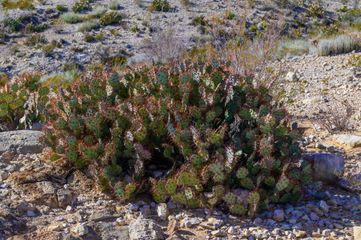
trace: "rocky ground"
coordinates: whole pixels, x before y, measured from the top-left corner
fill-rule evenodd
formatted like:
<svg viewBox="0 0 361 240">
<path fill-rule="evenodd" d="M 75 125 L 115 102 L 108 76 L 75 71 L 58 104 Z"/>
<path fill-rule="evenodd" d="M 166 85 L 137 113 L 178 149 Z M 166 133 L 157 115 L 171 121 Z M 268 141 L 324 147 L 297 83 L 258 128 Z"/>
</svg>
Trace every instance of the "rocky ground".
<svg viewBox="0 0 361 240">
<path fill-rule="evenodd" d="M 192 24 L 193 20 L 203 16 L 207 21 L 218 18 L 223 22 L 224 26 L 218 25 L 223 29 L 234 28 L 236 32 L 239 28 L 237 21 L 243 16 L 246 17 L 249 29 L 253 25 L 260 27 L 264 21 L 283 19 L 290 26 L 301 21 L 306 27 L 310 27 L 315 21 L 311 18 L 306 16 L 305 9 L 299 8 L 291 9 L 283 9 L 276 6 L 270 1 L 257 1 L 256 8 L 244 11 L 248 1 L 206 0 L 190 1 L 190 4 L 181 3 L 186 1 L 173 0 L 169 1 L 172 8 L 170 12 L 150 12 L 148 8 L 151 2 L 150 0 L 131 1 L 125 0 L 112 1 L 108 0 L 97 0 L 92 3 L 93 13 L 97 9 L 109 10 L 110 3 L 115 2 L 120 3 L 117 11 L 124 17 L 120 24 L 105 26 L 86 32 L 78 31 L 84 23 L 69 24 L 62 21 L 62 13 L 55 9 L 58 4 L 68 7 L 69 11 L 76 1 L 72 0 L 67 1 L 61 0 L 47 0 L 35 5 L 35 10 L 10 10 L 0 9 L 0 22 L 8 18 L 18 19 L 24 29 L 29 24 L 40 25 L 44 24 L 49 27 L 42 33 L 32 33 L 23 29 L 17 32 L 10 33 L 0 39 L 0 71 L 10 76 L 18 75 L 19 73 L 35 71 L 47 74 L 53 74 L 75 66 L 81 66 L 93 64 L 105 57 L 127 54 L 131 55 L 129 63 L 143 62 L 155 57 L 153 51 L 147 51 L 150 39 L 156 39 L 163 32 L 171 30 L 173 32 L 172 41 L 177 41 L 181 46 L 175 48 L 173 44 L 169 45 L 173 52 L 181 51 L 177 48 L 187 49 L 213 38 L 212 33 L 204 33 L 201 26 Z M 335 1 L 324 1 L 324 8 L 328 11 L 320 21 L 327 23 L 337 18 L 337 9 L 343 6 L 341 0 Z M 26 39 L 35 35 L 42 35 L 48 43 L 57 41 L 56 48 L 50 53 L 41 49 L 46 43 L 36 44 L 32 46 L 26 43 Z M 96 41 L 86 42 L 84 37 L 88 34 L 97 37 Z M 227 13 L 235 14 L 235 18 L 227 21 Z M 92 13 L 91 9 L 82 13 L 83 17 Z M 155 42 L 162 48 L 166 42 Z M 6 27 L 1 27 L 2 34 L 6 32 Z M 96 17 L 93 21 L 97 21 Z"/>
<path fill-rule="evenodd" d="M 354 184 L 356 180 L 361 181 L 361 171 L 360 156 L 361 138 L 354 137 L 352 142 L 350 137 L 335 136 L 331 159 L 345 159 L 345 165 L 341 165 L 340 170 L 345 167 L 345 174 L 341 177 L 341 181 L 330 185 L 315 184 L 308 192 L 305 199 L 295 205 L 273 206 L 269 210 L 258 215 L 253 219 L 244 219 L 216 210 L 203 209 L 191 210 L 184 209 L 170 202 L 166 204 L 157 204 L 151 201 L 146 196 L 128 204 L 123 204 L 100 193 L 94 183 L 84 173 L 77 170 L 64 171 L 59 163 L 54 164 L 48 160 L 47 153 L 39 141 L 42 132 L 30 131 L 0 132 L 0 239 L 148 239 L 314 239 L 360 239 L 361 229 L 361 213 L 360 186 Z M 302 145 L 310 151 L 325 151 L 326 144 L 311 136 L 303 139 Z M 320 160 L 320 154 L 314 153 L 315 158 Z M 329 152 L 331 147 L 327 144 Z"/>
<path fill-rule="evenodd" d="M 282 60 L 274 64 L 274 67 L 278 69 L 287 69 L 285 77 L 280 83 L 280 88 L 286 92 L 286 104 L 290 113 L 295 117 L 299 119 L 313 119 L 315 124 L 319 123 L 320 117 L 326 113 L 331 112 L 335 115 L 345 115 L 346 106 L 341 104 L 346 102 L 352 107 L 352 113 L 349 120 L 351 126 L 357 129 L 360 127 L 361 102 L 359 100 L 361 93 L 361 69 L 358 67 L 353 67 L 350 63 L 351 57 L 361 56 L 359 52 L 334 56 L 316 56 L 308 55 L 297 57 L 290 57 Z"/>
</svg>

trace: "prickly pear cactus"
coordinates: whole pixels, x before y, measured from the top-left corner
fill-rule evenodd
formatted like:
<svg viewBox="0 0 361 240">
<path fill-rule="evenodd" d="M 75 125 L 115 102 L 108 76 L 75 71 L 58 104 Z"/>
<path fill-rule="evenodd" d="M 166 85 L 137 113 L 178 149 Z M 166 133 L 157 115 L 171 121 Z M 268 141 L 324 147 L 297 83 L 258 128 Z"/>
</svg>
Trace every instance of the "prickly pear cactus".
<svg viewBox="0 0 361 240">
<path fill-rule="evenodd" d="M 310 167 L 304 164 L 299 167 L 298 160 L 300 152 L 293 132 L 288 128 L 287 113 L 272 101 L 267 89 L 262 87 L 255 88 L 250 80 L 232 74 L 225 63 L 215 60 L 204 62 L 200 61 L 185 61 L 178 65 L 162 65 L 150 68 L 124 69 L 118 73 L 96 71 L 77 78 L 74 83 L 60 89 L 58 93 L 50 96 L 47 140 L 59 159 L 63 158 L 76 167 L 85 169 L 90 166 L 98 171 L 101 189 L 124 200 L 129 200 L 141 192 L 150 192 L 156 202 L 165 202 L 170 200 L 188 207 L 215 207 L 219 205 L 226 206 L 230 213 L 240 215 L 252 215 L 272 202 L 286 202 L 298 199 L 302 194 L 302 181 L 310 181 Z"/>
</svg>

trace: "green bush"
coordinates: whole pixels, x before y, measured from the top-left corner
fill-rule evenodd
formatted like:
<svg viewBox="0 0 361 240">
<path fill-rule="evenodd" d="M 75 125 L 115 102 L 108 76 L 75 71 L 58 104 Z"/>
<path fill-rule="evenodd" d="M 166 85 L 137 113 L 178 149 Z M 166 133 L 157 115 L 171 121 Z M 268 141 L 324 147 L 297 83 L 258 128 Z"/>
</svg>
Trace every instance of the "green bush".
<svg viewBox="0 0 361 240">
<path fill-rule="evenodd" d="M 353 55 L 349 58 L 348 63 L 348 65 L 350 65 L 354 67 L 361 67 L 361 55 Z"/>
<path fill-rule="evenodd" d="M 27 46 L 35 46 L 48 43 L 47 38 L 46 40 L 45 36 L 39 34 L 35 34 L 30 36 L 25 40 L 24 44 Z"/>
<path fill-rule="evenodd" d="M 0 76 L 0 131 L 7 130 L 21 129 L 28 128 L 35 122 L 41 121 L 42 117 L 41 113 L 44 111 L 46 102 L 48 101 L 48 88 L 41 86 L 40 82 L 40 77 L 37 75 L 22 75 L 17 81 L 10 83 L 5 76 Z"/>
<path fill-rule="evenodd" d="M 89 43 L 97 41 L 96 40 L 96 39 L 92 34 L 86 33 L 84 36 L 84 41 Z"/>
<path fill-rule="evenodd" d="M 46 142 L 54 151 L 53 159 L 65 159 L 77 168 L 85 168 L 91 165 L 100 171 L 96 174 L 101 189 L 111 192 L 123 200 L 130 199 L 140 192 L 151 192 L 156 201 L 163 202 L 169 199 L 189 207 L 214 207 L 220 205 L 227 206 L 231 213 L 240 215 L 247 214 L 252 215 L 272 202 L 285 202 L 298 200 L 302 194 L 302 184 L 310 181 L 310 169 L 308 165 L 297 166 L 300 150 L 288 125 L 286 112 L 273 103 L 267 89 L 262 87 L 254 88 L 251 79 L 244 79 L 228 71 L 228 66 L 215 60 L 208 62 L 196 62 L 185 60 L 183 64 L 176 66 L 163 66 L 126 70 L 120 74 L 107 74 L 102 70 L 77 78 L 74 83 L 51 95 L 47 126 Z M 156 178 L 152 172 L 155 168 L 163 173 Z"/>
<path fill-rule="evenodd" d="M 320 56 L 325 56 L 334 55 L 352 52 L 353 50 L 357 51 L 361 49 L 361 45 L 360 40 L 351 36 L 345 35 L 341 35 L 333 38 L 320 40 L 319 42 L 317 51 Z"/>
<path fill-rule="evenodd" d="M 45 24 L 37 24 L 29 23 L 31 24 L 27 24 L 25 28 L 25 31 L 33 33 L 37 33 L 45 31 L 48 27 L 48 25 L 44 23 Z"/>
<path fill-rule="evenodd" d="M 5 28 L 6 29 L 10 32 L 16 32 L 20 31 L 23 27 L 23 25 L 20 20 L 14 18 L 8 17 L 3 20 L 3 22 L 2 22 Z"/>
<path fill-rule="evenodd" d="M 110 11 L 106 13 L 99 19 L 101 25 L 105 26 L 109 25 L 118 24 L 122 19 L 122 18 L 121 14 L 115 11 Z"/>
<path fill-rule="evenodd" d="M 91 10 L 90 0 L 80 0 L 80 1 L 75 3 L 72 8 L 72 10 L 74 13 L 78 13 L 86 11 Z"/>
<path fill-rule="evenodd" d="M 325 10 L 324 10 L 322 5 L 318 2 L 314 3 L 313 3 L 308 6 L 308 11 L 310 16 L 314 17 L 321 18 L 324 16 L 325 12 Z"/>
<path fill-rule="evenodd" d="M 198 16 L 194 18 L 191 23 L 194 26 L 205 26 L 209 25 L 208 21 L 206 20 L 204 16 Z"/>
<path fill-rule="evenodd" d="M 169 2 L 166 0 L 153 0 L 151 4 L 150 9 L 152 11 L 169 12 L 171 8 Z"/>
<path fill-rule="evenodd" d="M 20 9 L 25 10 L 32 9 L 34 8 L 33 1 L 34 0 L 2 0 L 1 3 L 2 7 L 5 9 Z"/>
<path fill-rule="evenodd" d="M 57 11 L 64 13 L 64 12 L 68 12 L 68 8 L 66 6 L 62 5 L 57 5 L 56 8 Z"/>
</svg>

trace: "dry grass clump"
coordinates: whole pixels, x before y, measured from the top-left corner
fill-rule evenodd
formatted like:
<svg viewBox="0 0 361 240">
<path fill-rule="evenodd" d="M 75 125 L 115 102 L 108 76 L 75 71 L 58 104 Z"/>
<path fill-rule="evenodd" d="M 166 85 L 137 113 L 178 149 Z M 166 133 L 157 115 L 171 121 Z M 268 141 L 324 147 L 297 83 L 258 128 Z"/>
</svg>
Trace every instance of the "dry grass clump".
<svg viewBox="0 0 361 240">
<path fill-rule="evenodd" d="M 352 36 L 346 35 L 340 35 L 332 38 L 326 39 L 324 39 L 319 41 L 317 51 L 318 55 L 323 56 L 327 56 L 340 54 L 347 53 L 354 51 L 357 51 L 361 49 L 361 44 L 360 39 L 358 39 Z"/>
<path fill-rule="evenodd" d="M 156 33 L 150 40 L 145 41 L 144 45 L 145 51 L 149 58 L 156 62 L 164 63 L 170 61 L 177 59 L 181 55 L 185 52 L 186 48 L 184 41 L 175 34 L 175 31 L 169 29 L 167 30 Z"/>
<path fill-rule="evenodd" d="M 317 121 L 322 126 L 330 133 L 342 132 L 346 132 L 355 128 L 351 121 L 354 114 L 355 110 L 349 102 L 345 101 L 339 101 L 335 100 L 337 101 L 333 101 L 332 100 L 333 104 L 324 108 L 320 108 Z"/>
</svg>

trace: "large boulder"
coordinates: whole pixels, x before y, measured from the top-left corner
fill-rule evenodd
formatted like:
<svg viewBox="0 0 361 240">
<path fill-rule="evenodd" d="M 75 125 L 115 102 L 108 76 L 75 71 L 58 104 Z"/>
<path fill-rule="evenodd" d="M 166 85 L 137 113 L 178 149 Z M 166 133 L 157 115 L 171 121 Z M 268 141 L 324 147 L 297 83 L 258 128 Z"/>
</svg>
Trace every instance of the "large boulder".
<svg viewBox="0 0 361 240">
<path fill-rule="evenodd" d="M 344 167 L 345 161 L 344 156 L 339 154 L 323 153 L 307 153 L 303 155 L 303 159 L 310 162 L 313 167 L 313 178 L 318 181 L 322 181 L 326 183 L 336 183 L 344 173 Z"/>
<path fill-rule="evenodd" d="M 34 154 L 42 152 L 44 146 L 41 141 L 44 134 L 39 131 L 23 130 L 18 131 L 0 132 L 0 155 L 6 152 L 14 152 L 18 154 Z"/>
</svg>

